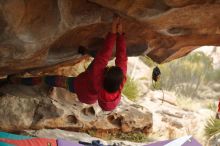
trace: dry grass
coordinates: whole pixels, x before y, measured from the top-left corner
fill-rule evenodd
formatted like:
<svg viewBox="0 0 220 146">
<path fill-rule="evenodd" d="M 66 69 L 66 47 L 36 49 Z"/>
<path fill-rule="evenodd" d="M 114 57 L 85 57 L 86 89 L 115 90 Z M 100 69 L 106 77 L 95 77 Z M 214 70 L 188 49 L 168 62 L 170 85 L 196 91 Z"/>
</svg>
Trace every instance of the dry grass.
<svg viewBox="0 0 220 146">
<path fill-rule="evenodd" d="M 122 93 L 129 99 L 133 101 L 139 97 L 139 92 L 138 85 L 137 81 L 136 81 L 132 79 L 128 76 L 127 79 L 126 84 L 124 86 Z"/>
<path fill-rule="evenodd" d="M 218 133 L 220 133 L 220 120 L 219 119 L 211 118 L 207 121 L 205 128 L 205 135 L 208 139 L 209 138 Z"/>
<path fill-rule="evenodd" d="M 201 108 L 202 101 L 195 99 L 193 99 L 189 97 L 178 96 L 176 100 L 177 102 L 177 106 L 178 106 L 183 109 L 188 110 L 194 111 L 200 108 Z"/>
</svg>

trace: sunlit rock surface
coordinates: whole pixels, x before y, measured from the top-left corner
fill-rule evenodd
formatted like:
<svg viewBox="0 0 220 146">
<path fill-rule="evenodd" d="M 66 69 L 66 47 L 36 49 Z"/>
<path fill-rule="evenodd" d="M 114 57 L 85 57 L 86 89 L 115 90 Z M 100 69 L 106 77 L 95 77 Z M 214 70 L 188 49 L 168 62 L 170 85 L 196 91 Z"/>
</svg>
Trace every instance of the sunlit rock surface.
<svg viewBox="0 0 220 146">
<path fill-rule="evenodd" d="M 129 56 L 134 55 L 146 54 L 158 63 L 166 62 L 178 58 L 187 54 L 198 46 L 209 45 L 220 45 L 220 0 L 163 0 L 158 1 L 152 0 L 133 0 L 129 1 L 125 0 L 76 0 L 72 1 L 66 0 L 31 0 L 27 1 L 23 0 L 2 0 L 0 3 L 0 75 L 8 74 L 26 71 L 31 69 L 53 65 L 68 60 L 80 60 L 81 56 L 76 55 L 78 46 L 81 45 L 95 50 L 101 48 L 104 37 L 110 29 L 110 22 L 113 13 L 118 13 L 123 17 L 127 41 L 128 52 Z"/>
<path fill-rule="evenodd" d="M 101 136 L 106 133 L 117 132 L 142 132 L 148 135 L 152 130 L 152 114 L 146 109 L 140 109 L 134 106 L 130 102 L 122 101 L 119 107 L 113 112 L 102 112 L 97 104 L 93 105 L 85 105 L 80 103 L 77 99 L 77 97 L 65 90 L 55 88 L 51 96 L 46 95 L 44 91 L 38 87 L 12 86 L 9 85 L 1 89 L 8 93 L 6 94 L 1 93 L 0 104 L 1 108 L 0 113 L 0 129 L 7 131 L 21 131 L 27 129 L 57 128 L 67 130 L 76 131 L 87 132 L 91 130 L 97 132 L 97 136 Z"/>
</svg>

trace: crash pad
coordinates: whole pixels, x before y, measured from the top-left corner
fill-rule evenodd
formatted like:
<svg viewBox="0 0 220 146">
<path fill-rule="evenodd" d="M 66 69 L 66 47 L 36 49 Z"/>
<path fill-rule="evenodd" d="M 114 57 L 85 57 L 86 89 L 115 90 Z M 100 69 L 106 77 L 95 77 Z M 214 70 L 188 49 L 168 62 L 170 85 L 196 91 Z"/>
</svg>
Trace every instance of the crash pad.
<svg viewBox="0 0 220 146">
<path fill-rule="evenodd" d="M 3 142 L 14 145 L 19 146 L 57 146 L 56 140 L 54 139 L 38 138 L 34 138 L 22 140 L 16 140 L 8 139 L 0 138 L 0 141 Z"/>
<path fill-rule="evenodd" d="M 16 145 L 9 144 L 2 142 L 0 142 L 0 146 L 14 146 Z"/>
<path fill-rule="evenodd" d="M 0 138 L 4 138 L 18 140 L 29 139 L 33 137 L 28 136 L 18 135 L 5 132 L 1 132 L 0 130 Z"/>
<path fill-rule="evenodd" d="M 74 142 L 76 143 L 65 140 L 61 139 L 57 139 L 57 145 L 60 146 L 84 146 L 76 142 Z"/>
</svg>

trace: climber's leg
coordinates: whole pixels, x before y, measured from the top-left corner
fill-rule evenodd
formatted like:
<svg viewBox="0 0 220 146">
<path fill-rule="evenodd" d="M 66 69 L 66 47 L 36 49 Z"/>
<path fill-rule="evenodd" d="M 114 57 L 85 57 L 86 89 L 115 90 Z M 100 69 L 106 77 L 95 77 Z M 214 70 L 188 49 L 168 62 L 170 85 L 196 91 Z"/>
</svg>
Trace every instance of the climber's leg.
<svg viewBox="0 0 220 146">
<path fill-rule="evenodd" d="M 48 85 L 52 87 L 59 87 L 64 88 L 74 93 L 75 92 L 74 87 L 74 82 L 73 84 L 75 77 L 71 77 L 61 76 L 55 75 L 57 76 L 45 76 L 44 78 L 44 82 Z"/>
<path fill-rule="evenodd" d="M 5 85 L 8 83 L 7 79 L 0 79 L 0 87 L 4 86 Z"/>
<path fill-rule="evenodd" d="M 15 84 L 32 85 L 38 85 L 44 83 L 45 83 L 51 87 L 59 87 L 64 88 L 72 92 L 76 92 L 74 90 L 73 82 L 75 77 L 70 77 L 55 75 L 53 76 L 48 76 L 32 77 L 24 78 L 13 76 L 9 76 L 8 79 L 9 83 Z"/>
<path fill-rule="evenodd" d="M 7 79 L 9 83 L 16 84 L 31 85 L 37 85 L 42 83 L 43 81 L 43 77 L 32 77 L 24 78 L 18 77 L 15 75 L 9 75 Z"/>
</svg>

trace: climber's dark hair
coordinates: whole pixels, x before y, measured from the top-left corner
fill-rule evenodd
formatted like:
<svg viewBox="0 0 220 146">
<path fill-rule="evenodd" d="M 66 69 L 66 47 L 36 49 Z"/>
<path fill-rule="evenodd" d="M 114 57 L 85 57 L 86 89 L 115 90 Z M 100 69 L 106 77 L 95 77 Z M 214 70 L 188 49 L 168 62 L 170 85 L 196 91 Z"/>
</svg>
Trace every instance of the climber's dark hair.
<svg viewBox="0 0 220 146">
<path fill-rule="evenodd" d="M 109 67 L 105 68 L 104 76 L 103 85 L 104 88 L 107 92 L 112 93 L 116 92 L 120 87 L 121 83 L 122 84 L 124 76 L 121 68 L 116 66 L 111 66 L 113 67 Z"/>
</svg>

